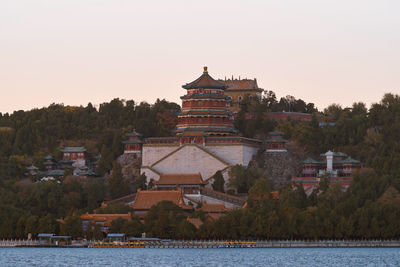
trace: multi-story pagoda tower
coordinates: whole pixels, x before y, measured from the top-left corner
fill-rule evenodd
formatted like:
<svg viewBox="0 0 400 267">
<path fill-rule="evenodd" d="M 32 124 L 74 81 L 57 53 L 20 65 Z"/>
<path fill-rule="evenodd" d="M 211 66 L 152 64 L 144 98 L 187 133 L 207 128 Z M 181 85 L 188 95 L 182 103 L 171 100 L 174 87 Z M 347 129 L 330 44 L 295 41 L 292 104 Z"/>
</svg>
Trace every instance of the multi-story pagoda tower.
<svg viewBox="0 0 400 267">
<path fill-rule="evenodd" d="M 204 72 L 199 78 L 192 82 L 181 86 L 187 90 L 187 94 L 181 97 L 182 101 L 182 108 L 178 116 L 178 123 L 176 129 L 176 137 L 154 137 L 144 138 L 142 148 L 142 160 L 141 173 L 146 175 L 148 181 L 152 180 L 156 182 L 165 174 L 184 175 L 198 173 L 211 184 L 212 176 L 218 171 L 222 171 L 225 179 L 229 178 L 230 167 L 238 164 L 246 167 L 259 149 L 261 144 L 260 140 L 246 138 L 239 135 L 233 125 L 233 117 L 229 110 L 230 96 L 225 95 L 225 91 L 229 86 L 213 79 L 208 73 L 206 66 Z"/>
<path fill-rule="evenodd" d="M 178 115 L 178 123 L 176 131 L 177 136 L 181 137 L 181 142 L 185 143 L 192 142 L 199 143 L 204 142 L 206 136 L 224 136 L 235 135 L 236 133 L 233 126 L 232 115 L 229 111 L 229 103 L 230 97 L 224 95 L 224 90 L 228 88 L 228 86 L 215 80 L 208 74 L 207 67 L 204 67 L 203 73 L 199 78 L 192 82 L 184 85 L 182 87 L 187 90 L 187 94 L 181 97 L 182 101 L 182 110 Z"/>
</svg>

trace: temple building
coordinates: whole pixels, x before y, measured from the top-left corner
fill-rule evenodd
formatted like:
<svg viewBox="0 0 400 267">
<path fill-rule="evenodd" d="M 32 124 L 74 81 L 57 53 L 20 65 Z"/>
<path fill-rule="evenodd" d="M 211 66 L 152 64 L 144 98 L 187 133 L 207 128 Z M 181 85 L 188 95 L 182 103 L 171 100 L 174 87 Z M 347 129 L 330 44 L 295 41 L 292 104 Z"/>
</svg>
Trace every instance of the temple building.
<svg viewBox="0 0 400 267">
<path fill-rule="evenodd" d="M 201 207 L 207 204 L 216 206 L 221 207 L 223 206 L 225 211 L 243 207 L 246 203 L 245 199 L 235 196 L 230 195 L 204 187 L 208 184 L 208 181 L 203 180 L 200 174 L 161 174 L 160 179 L 154 182 L 154 187 L 149 190 L 140 190 L 136 193 L 121 197 L 120 198 L 102 202 L 102 207 L 118 203 L 130 206 L 135 210 L 135 215 L 139 215 L 140 217 L 144 218 L 150 208 L 160 202 L 160 201 L 167 200 L 171 201 L 185 210 L 193 209 L 197 207 Z"/>
<path fill-rule="evenodd" d="M 228 103 L 229 98 L 224 95 L 224 90 L 229 87 L 215 80 L 208 74 L 207 67 L 204 67 L 203 75 L 196 80 L 181 87 L 187 90 L 187 94 L 181 97 L 182 101 L 182 110 L 178 116 L 178 123 L 176 132 L 183 142 L 195 142 L 199 144 L 203 144 L 206 136 L 212 135 L 223 136 L 237 134 L 233 127 L 232 114 L 228 111 L 229 101 Z"/>
<path fill-rule="evenodd" d="M 204 187 L 208 182 L 203 181 L 200 173 L 197 174 L 161 174 L 159 180 L 154 182 L 156 190 L 175 190 L 182 189 L 183 194 L 194 195 L 200 195 L 200 188 Z"/>
<path fill-rule="evenodd" d="M 314 189 L 318 188 L 321 178 L 324 177 L 328 178 L 331 184 L 338 183 L 342 185 L 345 188 L 349 187 L 352 181 L 352 177 L 355 171 L 359 169 L 361 165 L 360 161 L 353 159 L 346 154 L 345 153 L 329 151 L 325 153 L 320 155 L 321 159 L 319 161 L 309 158 L 301 162 L 302 166 L 302 171 L 300 177 L 292 177 L 292 181 L 296 184 L 301 184 L 307 194 L 311 194 Z"/>
<path fill-rule="evenodd" d="M 205 203 L 198 209 L 202 211 L 206 214 L 207 218 L 212 219 L 212 220 L 220 218 L 220 217 L 225 215 L 229 210 L 226 208 L 224 204 L 211 204 Z"/>
<path fill-rule="evenodd" d="M 63 147 L 65 148 L 60 151 L 63 153 L 63 159 L 58 163 L 60 163 L 65 167 L 71 166 L 75 167 L 84 166 L 86 165 L 86 149 L 83 147 Z"/>
<path fill-rule="evenodd" d="M 181 190 L 185 203 L 188 204 L 190 203 L 196 206 L 200 206 L 204 204 L 222 205 L 228 209 L 241 208 L 245 204 L 246 200 L 238 197 L 233 196 L 210 189 L 205 187 L 209 184 L 209 181 L 203 180 L 200 173 L 196 174 L 161 174 L 159 180 L 154 182 L 155 190 L 159 191 L 170 190 Z"/>
<path fill-rule="evenodd" d="M 231 166 L 238 164 L 246 166 L 257 152 L 261 144 L 260 140 L 246 138 L 239 136 L 233 125 L 233 115 L 229 110 L 230 97 L 225 95 L 225 91 L 229 86 L 219 81 L 214 80 L 208 73 L 207 67 L 204 67 L 203 74 L 197 79 L 182 86 L 186 90 L 186 94 L 182 97 L 182 109 L 178 116 L 178 123 L 176 129 L 176 137 L 145 138 L 142 147 L 142 162 L 141 173 L 145 174 L 148 180 L 158 181 L 161 174 L 186 174 L 199 173 L 204 180 L 208 180 L 218 171 L 222 171 L 226 181 L 229 180 L 228 171 Z"/>
<path fill-rule="evenodd" d="M 287 140 L 283 139 L 284 133 L 279 131 L 274 131 L 269 133 L 269 137 L 266 141 L 265 139 L 266 147 L 266 152 L 269 153 L 276 153 L 287 152 L 285 145 L 287 142 Z"/>
<path fill-rule="evenodd" d="M 57 168 L 57 164 L 53 156 L 49 155 L 48 155 L 44 158 L 44 162 L 45 170 L 48 171 L 53 170 Z"/>
<path fill-rule="evenodd" d="M 27 175 L 35 176 L 36 175 L 39 173 L 39 168 L 33 165 L 30 166 L 26 168 L 28 171 Z"/>
<path fill-rule="evenodd" d="M 86 166 L 79 166 L 73 170 L 73 174 L 74 176 L 78 176 L 86 178 L 92 177 L 96 177 L 100 176 L 100 175 L 91 169 Z"/>
<path fill-rule="evenodd" d="M 246 97 L 252 98 L 256 99 L 261 100 L 264 89 L 258 87 L 257 80 L 255 79 L 239 79 L 234 79 L 232 76 L 232 79 L 217 80 L 219 82 L 226 85 L 227 87 L 224 93 L 225 95 L 230 97 L 232 100 L 230 104 L 230 111 L 234 113 L 239 112 L 240 108 L 240 102 Z"/>
<path fill-rule="evenodd" d="M 79 176 L 83 178 L 94 177 L 98 177 L 99 175 L 95 170 L 97 166 L 100 159 L 100 155 L 91 160 L 88 156 L 86 149 L 83 147 L 64 147 L 61 151 L 63 156 L 61 160 L 57 162 L 55 158 L 51 155 L 47 155 L 44 159 L 43 166 L 43 170 L 39 170 L 39 168 L 33 169 L 33 166 L 27 168 L 29 172 L 25 175 L 36 176 L 44 179 L 40 179 L 44 181 L 47 179 L 62 178 L 67 174 L 71 174 L 70 172 L 66 171 L 67 169 L 72 170 L 72 176 Z"/>
<path fill-rule="evenodd" d="M 146 175 L 148 184 L 155 186 L 149 190 L 138 190 L 137 193 L 102 203 L 103 207 L 112 203 L 121 203 L 130 206 L 136 215 L 144 218 L 151 207 L 164 200 L 171 201 L 188 212 L 201 207 L 211 217 L 215 218 L 223 215 L 229 210 L 243 207 L 246 203 L 245 199 L 212 190 L 213 176 L 217 171 L 221 171 L 227 184 L 229 184 L 229 169 L 236 164 L 247 166 L 262 144 L 260 140 L 246 138 L 239 136 L 233 125 L 233 115 L 229 109 L 231 97 L 224 93 L 230 86 L 214 79 L 208 73 L 207 67 L 204 68 L 202 75 L 197 79 L 182 86 L 186 90 L 186 94 L 182 97 L 182 108 L 179 115 L 174 137 L 159 137 L 143 138 L 136 132 L 127 135 L 129 139 L 124 142 L 126 154 L 134 153 L 141 155 L 142 163 L 140 173 Z"/>
<path fill-rule="evenodd" d="M 149 190 L 142 190 L 138 189 L 134 202 L 129 206 L 134 210 L 134 214 L 142 218 L 144 218 L 148 212 L 151 208 L 153 206 L 157 204 L 162 201 L 170 201 L 184 210 L 187 211 L 193 210 L 193 206 L 186 205 L 185 201 L 184 201 L 182 192 L 180 189 L 176 190 L 159 191 Z"/>
<path fill-rule="evenodd" d="M 125 135 L 129 138 L 127 139 L 129 140 L 123 141 L 124 147 L 124 153 L 127 154 L 136 154 L 139 156 L 141 156 L 142 150 L 142 145 L 143 143 L 142 138 L 142 134 L 139 133 L 134 130 L 132 133 L 128 133 Z"/>
</svg>

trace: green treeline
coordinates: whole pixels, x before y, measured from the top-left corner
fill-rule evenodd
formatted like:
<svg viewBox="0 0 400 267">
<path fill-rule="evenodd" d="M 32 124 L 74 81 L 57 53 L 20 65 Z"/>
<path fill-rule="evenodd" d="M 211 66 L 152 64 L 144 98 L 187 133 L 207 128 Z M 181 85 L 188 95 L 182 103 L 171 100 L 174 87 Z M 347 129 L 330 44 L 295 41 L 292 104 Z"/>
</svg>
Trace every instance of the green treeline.
<svg viewBox="0 0 400 267">
<path fill-rule="evenodd" d="M 119 220 L 112 224 L 111 231 L 130 233 L 135 236 L 140 235 L 140 231 L 145 232 L 148 236 L 177 239 L 306 239 L 310 240 L 325 239 L 384 239 L 399 238 L 400 232 L 400 194 L 394 187 L 389 185 L 389 181 L 381 178 L 371 169 L 364 169 L 355 176 L 353 183 L 346 192 L 339 185 L 331 186 L 321 186 L 320 191 L 314 191 L 308 198 L 302 188 L 294 188 L 287 186 L 281 190 L 279 199 L 273 199 L 267 178 L 261 175 L 254 181 L 248 192 L 249 194 L 248 203 L 246 208 L 234 210 L 216 220 L 209 220 L 203 212 L 198 211 L 188 214 L 171 202 L 165 201 L 151 208 L 143 225 L 136 217 L 131 221 Z M 188 221 L 188 217 L 197 218 L 204 223 L 197 229 Z M 88 232 L 86 236 L 92 236 Z"/>
<path fill-rule="evenodd" d="M 295 142 L 302 147 L 312 156 L 318 158 L 319 154 L 331 150 L 343 152 L 362 162 L 368 167 L 373 168 L 379 176 L 386 176 L 395 187 L 400 190 L 400 95 L 386 94 L 379 103 L 375 103 L 368 109 L 364 103 L 354 103 L 352 107 L 344 108 L 336 104 L 332 104 L 321 113 L 314 111 L 311 123 L 305 123 L 288 120 L 275 122 L 262 117 L 263 112 L 274 111 L 278 102 L 274 94 L 270 93 L 261 103 L 249 100 L 245 101 L 235 121 L 235 125 L 246 137 L 265 137 L 268 132 L 274 129 L 278 129 L 285 133 L 285 138 Z M 247 112 L 253 112 L 258 114 L 257 119 L 245 120 L 243 115 Z M 313 104 L 304 104 L 293 111 L 306 111 L 306 107 Z M 319 122 L 333 122 L 334 125 L 319 126 Z M 293 106 L 296 107 L 296 103 L 302 100 L 293 100 Z"/>
<path fill-rule="evenodd" d="M 101 153 L 100 172 L 103 174 L 112 168 L 112 163 L 123 151 L 122 141 L 125 139 L 124 134 L 135 129 L 146 137 L 159 136 L 170 136 L 177 122 L 176 114 L 180 109 L 179 105 L 163 100 L 158 100 L 152 105 L 144 102 L 137 104 L 132 100 L 126 101 L 115 99 L 107 103 L 101 104 L 97 110 L 90 102 L 86 107 L 75 107 L 53 104 L 46 108 L 36 109 L 29 111 L 16 111 L 11 114 L 0 114 L 0 178 L 18 179 L 23 177 L 27 165 L 32 163 L 42 168 L 43 157 L 49 154 L 54 155 L 58 161 L 61 156 L 60 149 L 64 146 L 85 146 L 90 154 L 94 157 Z"/>
<path fill-rule="evenodd" d="M 242 104 L 242 108 L 235 120 L 235 126 L 247 137 L 264 138 L 268 131 L 278 129 L 285 133 L 285 137 L 304 149 L 309 155 L 315 157 L 328 150 L 341 151 L 362 162 L 366 165 L 354 178 L 354 182 L 346 192 L 337 186 L 329 186 L 325 179 L 321 179 L 320 189 L 307 197 L 302 188 L 286 187 L 280 190 L 280 199 L 272 199 L 267 177 L 262 176 L 262 170 L 251 169 L 235 166 L 232 170 L 233 180 L 225 181 L 217 173 L 213 189 L 223 191 L 223 183 L 228 183 L 232 189 L 226 193 L 248 194 L 249 200 L 246 208 L 233 211 L 217 220 L 211 221 L 203 213 L 196 211 L 188 215 L 171 203 L 163 202 L 152 208 L 145 225 L 135 218 L 131 221 L 116 221 L 112 226 L 112 231 L 125 231 L 134 235 L 145 232 L 150 236 L 169 238 L 265 238 L 278 239 L 363 238 L 399 238 L 400 231 L 400 96 L 388 94 L 379 102 L 368 108 L 362 103 L 356 103 L 347 109 L 335 104 L 320 112 L 311 104 L 289 97 L 278 100 L 272 92 L 268 92 L 260 103 L 246 98 Z M 54 104 L 46 108 L 15 112 L 11 114 L 0 114 L 0 217 L 0 238 L 26 238 L 27 233 L 52 232 L 76 236 L 99 237 L 99 229 L 83 234 L 79 215 L 97 209 L 105 198 L 114 198 L 131 192 L 138 188 L 146 188 L 143 177 L 136 181 L 134 189 L 127 190 L 117 175 L 121 168 L 113 162 L 123 151 L 121 142 L 125 133 L 135 129 L 146 137 L 172 135 L 176 122 L 176 114 L 181 108 L 176 104 L 161 100 L 152 105 L 115 99 L 96 108 L 89 104 L 85 107 L 72 107 Z M 69 177 L 61 181 L 35 182 L 24 175 L 27 166 L 33 164 L 41 168 L 44 155 L 51 154 L 60 159 L 59 149 L 66 145 L 84 145 L 92 156 L 101 155 L 99 170 L 102 174 L 115 170 L 109 179 L 91 178 L 85 181 Z M 267 111 L 282 111 L 311 112 L 314 116 L 310 123 L 291 121 L 271 121 L 262 116 Z M 186 220 L 188 216 L 199 218 L 205 223 L 197 229 Z M 116 206 L 105 212 L 122 213 L 129 212 L 129 207 Z M 245 120 L 246 111 L 257 114 L 256 119 Z M 334 123 L 320 125 L 321 122 Z M 62 217 L 65 223 L 58 222 Z"/>
<path fill-rule="evenodd" d="M 124 134 L 135 129 L 145 137 L 158 136 L 171 136 L 177 122 L 176 113 L 180 111 L 180 105 L 162 100 L 158 100 L 152 105 L 144 102 L 136 104 L 133 100 L 126 101 L 115 99 L 107 103 L 103 103 L 96 110 L 90 102 L 86 107 L 75 107 L 53 104 L 46 108 L 36 109 L 28 111 L 16 111 L 11 114 L 0 114 L 0 217 L 0 238 L 26 238 L 28 233 L 35 234 L 39 232 L 63 232 L 57 219 L 64 218 L 69 218 L 73 215 L 91 212 L 98 207 L 104 199 L 117 197 L 145 187 L 142 176 L 129 186 L 117 175 L 121 167 L 113 161 L 124 152 L 122 142 L 125 138 Z M 114 174 L 107 180 L 103 178 L 91 178 L 86 181 L 66 177 L 60 182 L 53 181 L 39 182 L 26 176 L 28 166 L 32 164 L 42 169 L 45 155 L 52 154 L 57 160 L 61 159 L 60 149 L 66 146 L 86 146 L 90 157 L 101 155 L 98 170 L 101 174 L 105 174 L 114 168 Z"/>
<path fill-rule="evenodd" d="M 390 183 L 387 179 L 381 179 L 372 169 L 363 169 L 354 178 L 354 182 L 346 192 L 339 185 L 331 186 L 321 186 L 319 191 L 314 191 L 308 198 L 302 187 L 292 189 L 289 185 L 281 190 L 279 200 L 273 199 L 271 195 L 268 180 L 261 176 L 255 181 L 249 191 L 248 208 L 233 211 L 216 221 L 208 221 L 201 226 L 197 234 L 199 238 L 233 239 L 244 238 L 269 239 L 363 239 L 396 238 L 400 237 L 400 194 Z"/>
<path fill-rule="evenodd" d="M 380 179 L 372 169 L 363 169 L 354 178 L 354 182 L 346 192 L 338 185 L 329 187 L 321 185 L 320 190 L 312 192 L 311 196 L 307 197 L 302 187 L 294 188 L 287 186 L 281 190 L 279 199 L 273 199 L 268 180 L 260 174 L 257 179 L 253 180 L 249 193 L 248 203 L 246 208 L 234 210 L 216 220 L 209 220 L 202 211 L 195 211 L 188 214 L 171 202 L 164 201 L 151 208 L 143 224 L 136 216 L 130 221 L 119 219 L 112 223 L 110 232 L 123 232 L 131 236 L 139 236 L 144 232 L 150 237 L 181 239 L 306 239 L 310 240 L 323 239 L 383 239 L 398 238 L 400 231 L 400 194 L 394 187 L 389 185 L 389 181 Z M 61 232 L 74 236 L 85 236 L 89 238 L 101 238 L 102 236 L 98 229 L 89 232 L 83 233 L 78 222 L 74 225 L 71 218 L 66 224 L 66 228 L 72 230 Z M 129 208 L 120 204 L 108 207 L 100 212 L 124 213 L 129 212 Z M 188 221 L 188 217 L 200 219 L 203 223 L 198 229 Z"/>
</svg>

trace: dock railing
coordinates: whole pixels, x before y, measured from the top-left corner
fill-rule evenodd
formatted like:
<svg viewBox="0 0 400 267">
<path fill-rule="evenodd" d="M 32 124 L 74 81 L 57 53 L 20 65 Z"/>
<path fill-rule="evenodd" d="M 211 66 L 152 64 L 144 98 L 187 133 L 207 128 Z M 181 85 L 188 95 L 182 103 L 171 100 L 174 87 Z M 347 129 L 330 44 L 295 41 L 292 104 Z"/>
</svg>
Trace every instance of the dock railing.
<svg viewBox="0 0 400 267">
<path fill-rule="evenodd" d="M 39 241 L 37 240 L 28 240 L 10 239 L 2 239 L 4 240 L 0 240 L 0 247 L 9 247 L 26 246 L 35 246 L 39 244 Z"/>
</svg>

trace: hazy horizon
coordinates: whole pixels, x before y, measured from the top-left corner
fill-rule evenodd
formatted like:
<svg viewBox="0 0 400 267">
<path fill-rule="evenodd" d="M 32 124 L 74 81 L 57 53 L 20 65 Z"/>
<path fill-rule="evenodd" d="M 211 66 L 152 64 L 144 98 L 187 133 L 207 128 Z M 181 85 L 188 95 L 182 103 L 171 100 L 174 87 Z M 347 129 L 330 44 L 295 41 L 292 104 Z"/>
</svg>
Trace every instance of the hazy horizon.
<svg viewBox="0 0 400 267">
<path fill-rule="evenodd" d="M 227 77 L 256 78 L 261 88 L 274 91 L 278 98 L 290 95 L 313 103 L 321 110 L 330 104 L 337 103 L 345 107 L 360 101 L 368 104 L 379 102 L 385 93 L 400 94 L 400 33 L 399 2 L 394 0 L 375 1 L 363 0 L 343 1 L 294 0 L 278 1 L 193 1 L 173 0 L 169 1 L 85 0 L 35 1 L 21 0 L 0 2 L 0 113 L 44 107 L 54 103 L 85 106 L 90 102 L 95 105 L 117 98 L 153 103 L 158 98 L 182 104 L 179 97 L 186 92 L 180 86 L 201 76 L 203 66 L 208 66 L 210 75 L 216 79 Z"/>
</svg>

